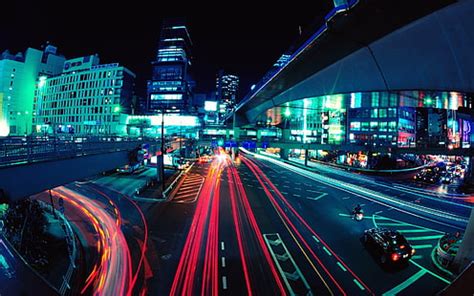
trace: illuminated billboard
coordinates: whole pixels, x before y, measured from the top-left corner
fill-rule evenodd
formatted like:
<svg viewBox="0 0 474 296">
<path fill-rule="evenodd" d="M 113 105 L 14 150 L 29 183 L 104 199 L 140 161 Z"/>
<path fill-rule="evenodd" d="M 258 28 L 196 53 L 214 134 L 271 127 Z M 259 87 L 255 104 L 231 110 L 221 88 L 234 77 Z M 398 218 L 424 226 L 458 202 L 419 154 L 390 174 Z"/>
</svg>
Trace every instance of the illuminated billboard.
<svg viewBox="0 0 474 296">
<path fill-rule="evenodd" d="M 205 101 L 205 103 L 204 107 L 205 111 L 212 112 L 218 111 L 217 110 L 217 101 Z"/>
<path fill-rule="evenodd" d="M 153 101 L 159 101 L 176 100 L 181 100 L 182 98 L 182 94 L 151 94 L 150 99 Z"/>
</svg>

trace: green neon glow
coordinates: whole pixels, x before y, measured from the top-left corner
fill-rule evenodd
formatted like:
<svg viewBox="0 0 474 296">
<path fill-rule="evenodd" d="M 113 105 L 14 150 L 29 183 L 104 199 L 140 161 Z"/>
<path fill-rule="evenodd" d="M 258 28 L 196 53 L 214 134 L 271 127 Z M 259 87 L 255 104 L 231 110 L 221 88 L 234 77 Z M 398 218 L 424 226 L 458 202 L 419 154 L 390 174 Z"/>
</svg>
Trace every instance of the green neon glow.
<svg viewBox="0 0 474 296">
<path fill-rule="evenodd" d="M 379 223 L 379 225 L 384 226 L 404 226 L 403 224 L 399 223 Z"/>
<path fill-rule="evenodd" d="M 415 249 L 424 249 L 433 248 L 433 245 L 429 244 L 425 244 L 423 245 L 410 245 Z"/>
<path fill-rule="evenodd" d="M 337 262 L 337 265 L 345 272 L 348 270 L 339 262 Z"/>
<path fill-rule="evenodd" d="M 291 116 L 291 112 L 289 107 L 287 107 L 285 111 L 285 115 L 286 117 L 290 117 Z"/>
<path fill-rule="evenodd" d="M 362 290 L 366 290 L 365 289 L 361 283 L 355 279 L 353 279 L 354 283 Z"/>
<path fill-rule="evenodd" d="M 428 232 L 431 230 L 421 229 L 405 229 L 403 230 L 397 230 L 401 233 L 417 233 Z"/>
<path fill-rule="evenodd" d="M 332 256 L 332 255 L 327 248 L 323 246 L 323 250 L 330 256 Z"/>
<path fill-rule="evenodd" d="M 6 269 L 10 267 L 9 266 L 4 256 L 0 254 L 0 266 L 1 266 Z"/>
<path fill-rule="evenodd" d="M 376 222 L 375 215 L 372 215 L 372 221 L 375 228 L 378 228 L 378 226 Z"/>
<path fill-rule="evenodd" d="M 397 286 L 390 290 L 382 294 L 382 296 L 396 295 L 397 294 L 418 280 L 424 275 L 427 273 L 426 271 L 422 269 L 412 276 Z"/>
<path fill-rule="evenodd" d="M 41 88 L 46 84 L 47 77 L 46 76 L 42 76 L 40 77 L 39 78 L 38 87 Z"/>
<path fill-rule="evenodd" d="M 115 106 L 113 110 L 114 113 L 119 113 L 121 111 L 121 107 L 119 106 Z"/>
<path fill-rule="evenodd" d="M 411 259 L 421 259 L 424 257 L 421 255 L 414 255 L 414 257 L 413 255 Z"/>
<path fill-rule="evenodd" d="M 418 267 L 431 275 L 444 282 L 447 284 L 448 284 L 452 283 L 448 280 L 440 276 L 435 273 L 424 267 L 412 260 L 409 261 Z"/>
<path fill-rule="evenodd" d="M 382 220 L 381 219 L 394 221 L 407 226 L 412 226 L 417 228 L 424 229 L 434 232 L 442 234 L 444 234 L 444 232 L 437 230 L 421 226 L 404 222 L 403 222 L 399 220 L 394 219 L 381 216 L 376 216 L 376 219 Z M 374 224 L 375 226 L 375 223 Z"/>
<path fill-rule="evenodd" d="M 442 271 L 452 277 L 454 277 L 454 274 L 445 268 L 440 264 L 439 263 L 435 257 L 436 248 L 435 250 L 435 247 L 431 253 L 431 259 L 432 261 L 438 269 Z M 413 257 L 412 258 L 413 260 Z"/>
<path fill-rule="evenodd" d="M 442 235 L 433 235 L 431 236 L 427 236 L 411 237 L 407 237 L 405 238 L 410 241 L 427 240 L 438 239 L 444 236 Z"/>
</svg>

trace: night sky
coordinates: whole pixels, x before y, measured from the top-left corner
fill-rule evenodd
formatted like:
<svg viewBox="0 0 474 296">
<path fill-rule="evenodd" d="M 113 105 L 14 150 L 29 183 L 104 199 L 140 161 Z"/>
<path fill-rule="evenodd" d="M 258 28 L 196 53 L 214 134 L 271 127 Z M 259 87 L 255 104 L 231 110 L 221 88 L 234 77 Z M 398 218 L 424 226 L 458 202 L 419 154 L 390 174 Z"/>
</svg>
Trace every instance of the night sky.
<svg viewBox="0 0 474 296">
<path fill-rule="evenodd" d="M 144 1 L 123 1 L 129 4 L 124 5 L 117 1 L 106 4 L 99 0 L 94 2 L 80 1 L 71 1 L 55 2 L 44 0 L 33 4 L 26 1 L 16 1 L 11 13 L 7 13 L 5 18 L 0 18 L 0 51 L 8 49 L 12 52 L 24 51 L 28 47 L 38 48 L 47 41 L 57 46 L 61 54 L 71 58 L 98 53 L 102 63 L 119 62 L 137 74 L 136 90 L 139 95 L 145 95 L 146 82 L 151 72 L 150 62 L 155 58 L 162 18 L 172 16 L 186 16 L 193 45 L 193 75 L 197 83 L 198 91 L 209 91 L 214 87 L 216 71 L 222 67 L 226 72 L 234 73 L 241 78 L 240 98 L 248 92 L 250 85 L 257 82 L 271 66 L 275 60 L 297 40 L 299 35 L 299 25 L 307 33 L 312 26 L 321 24 L 325 14 L 332 8 L 332 0 L 321 0 L 293 6 L 284 6 L 277 2 L 256 8 L 239 1 L 225 2 L 214 7 L 194 5 L 185 9 L 187 2 L 175 1 L 176 7 L 163 5 L 158 1 L 152 2 L 154 7 L 146 5 Z"/>
</svg>

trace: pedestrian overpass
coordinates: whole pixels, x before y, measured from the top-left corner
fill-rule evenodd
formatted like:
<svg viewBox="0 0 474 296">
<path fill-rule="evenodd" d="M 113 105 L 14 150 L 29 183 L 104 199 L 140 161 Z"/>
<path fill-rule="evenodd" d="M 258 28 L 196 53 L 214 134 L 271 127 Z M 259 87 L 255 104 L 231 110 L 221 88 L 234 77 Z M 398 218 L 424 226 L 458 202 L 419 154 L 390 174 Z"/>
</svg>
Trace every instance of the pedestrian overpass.
<svg viewBox="0 0 474 296">
<path fill-rule="evenodd" d="M 4 201 L 13 201 L 30 196 L 39 192 L 120 167 L 137 160 L 139 150 L 141 150 L 143 144 L 148 144 L 148 152 L 153 154 L 160 149 L 160 142 L 153 139 L 129 138 L 110 136 L 84 137 L 76 136 L 32 137 L 5 138 L 0 140 L 0 199 Z"/>
</svg>

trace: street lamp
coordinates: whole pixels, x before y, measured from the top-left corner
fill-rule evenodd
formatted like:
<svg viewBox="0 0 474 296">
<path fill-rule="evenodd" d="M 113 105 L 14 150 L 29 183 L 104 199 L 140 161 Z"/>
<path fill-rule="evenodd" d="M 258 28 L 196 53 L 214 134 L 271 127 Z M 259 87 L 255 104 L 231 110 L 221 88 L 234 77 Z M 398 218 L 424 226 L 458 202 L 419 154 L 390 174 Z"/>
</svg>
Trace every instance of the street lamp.
<svg viewBox="0 0 474 296">
<path fill-rule="evenodd" d="M 165 139 L 164 132 L 164 122 L 165 108 L 163 105 L 161 111 L 161 148 L 160 150 L 161 152 L 159 164 L 160 168 L 160 173 L 159 171 L 162 190 L 162 195 L 164 198 L 165 184 L 164 179 L 165 175 L 164 166 L 164 158 L 165 148 L 164 143 Z"/>
</svg>

